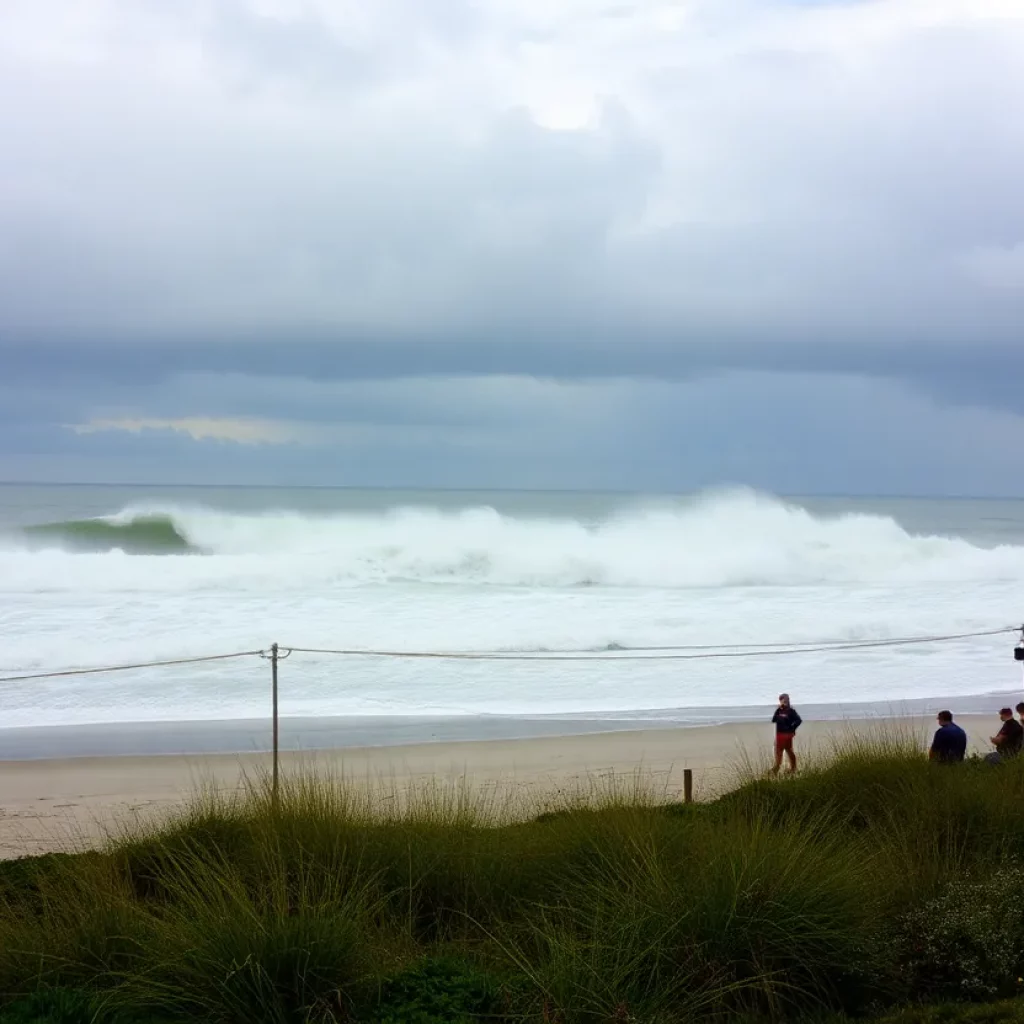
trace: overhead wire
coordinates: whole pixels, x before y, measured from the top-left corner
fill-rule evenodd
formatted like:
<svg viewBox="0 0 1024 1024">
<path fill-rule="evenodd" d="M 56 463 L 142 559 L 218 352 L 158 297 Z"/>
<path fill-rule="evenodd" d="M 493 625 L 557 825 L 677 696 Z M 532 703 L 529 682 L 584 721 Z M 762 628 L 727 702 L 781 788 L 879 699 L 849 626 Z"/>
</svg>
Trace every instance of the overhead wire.
<svg viewBox="0 0 1024 1024">
<path fill-rule="evenodd" d="M 162 667 L 220 661 L 260 655 L 264 652 L 258 650 L 146 662 L 97 667 L 70 669 L 0 677 L 0 682 L 11 682 L 117 672 L 148 668 Z"/>
<path fill-rule="evenodd" d="M 435 660 L 561 662 L 679 661 L 771 657 L 816 653 L 838 653 L 870 649 L 929 644 L 995 636 L 1022 631 L 1020 627 L 1010 626 L 988 630 L 947 634 L 850 641 L 800 641 L 757 644 L 679 645 L 620 647 L 591 650 L 547 651 L 412 651 L 347 648 L 324 648 L 278 645 L 276 657 L 281 660 L 293 653 L 317 654 L 335 656 Z M 0 676 L 0 683 L 80 676 L 223 661 L 251 657 L 271 657 L 268 648 L 229 653 L 105 666 L 68 669 Z"/>
<path fill-rule="evenodd" d="M 863 644 L 909 644 L 935 642 L 943 642 L 950 640 L 1001 635 L 1008 633 L 1021 632 L 1021 627 L 1009 626 L 990 630 L 954 634 L 901 637 L 874 641 L 845 639 L 839 638 L 823 640 L 752 643 L 687 644 L 675 645 L 617 645 L 601 648 L 602 652 L 628 651 L 632 652 L 653 651 L 752 650 L 765 650 L 774 648 L 835 647 Z M 586 653 L 582 651 L 538 652 L 543 653 Z"/>
<path fill-rule="evenodd" d="M 1018 627 L 1002 627 L 998 629 L 965 633 L 870 640 L 765 645 L 709 645 L 620 648 L 597 651 L 479 652 L 425 652 L 363 649 L 287 647 L 290 652 L 348 656 L 449 660 L 511 661 L 586 661 L 590 662 L 680 660 L 763 657 L 810 653 L 837 652 L 875 648 L 936 643 L 1000 635 L 1018 631 Z"/>
</svg>

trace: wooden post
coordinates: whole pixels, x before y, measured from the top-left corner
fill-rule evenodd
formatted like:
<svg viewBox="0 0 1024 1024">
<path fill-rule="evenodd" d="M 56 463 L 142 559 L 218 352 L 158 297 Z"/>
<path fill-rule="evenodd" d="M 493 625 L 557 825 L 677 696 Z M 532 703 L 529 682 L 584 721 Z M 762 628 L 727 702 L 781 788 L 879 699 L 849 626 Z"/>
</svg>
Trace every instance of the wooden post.
<svg viewBox="0 0 1024 1024">
<path fill-rule="evenodd" d="M 279 739 L 278 686 L 278 671 L 279 649 L 278 643 L 274 642 L 271 646 L 272 690 L 272 736 L 273 758 L 273 801 L 276 809 L 278 799 L 279 783 Z"/>
<path fill-rule="evenodd" d="M 684 803 L 693 803 L 693 776 L 692 769 L 686 768 L 683 772 L 683 781 Z"/>
</svg>

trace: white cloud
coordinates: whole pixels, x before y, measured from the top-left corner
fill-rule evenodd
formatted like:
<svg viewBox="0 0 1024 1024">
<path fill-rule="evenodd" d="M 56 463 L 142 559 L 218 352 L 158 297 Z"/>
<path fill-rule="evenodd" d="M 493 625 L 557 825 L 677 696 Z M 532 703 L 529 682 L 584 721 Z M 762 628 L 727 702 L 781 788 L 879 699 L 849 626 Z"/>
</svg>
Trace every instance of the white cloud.
<svg viewBox="0 0 1024 1024">
<path fill-rule="evenodd" d="M 247 445 L 265 444 L 282 445 L 308 440 L 313 436 L 308 425 L 252 418 L 188 417 L 178 418 L 127 417 L 123 418 L 97 418 L 81 424 L 70 425 L 70 429 L 80 435 L 114 432 L 137 434 L 153 431 L 167 431 L 186 435 L 196 441 L 224 441 Z"/>
</svg>

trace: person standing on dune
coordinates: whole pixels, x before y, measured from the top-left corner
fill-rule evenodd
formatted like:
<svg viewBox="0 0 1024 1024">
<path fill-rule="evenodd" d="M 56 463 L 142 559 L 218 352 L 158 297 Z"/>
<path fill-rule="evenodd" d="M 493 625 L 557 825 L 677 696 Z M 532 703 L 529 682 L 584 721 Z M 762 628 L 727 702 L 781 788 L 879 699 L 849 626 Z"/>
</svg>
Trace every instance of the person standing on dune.
<svg viewBox="0 0 1024 1024">
<path fill-rule="evenodd" d="M 772 773 L 777 774 L 781 766 L 784 753 L 787 757 L 789 765 L 788 774 L 795 773 L 797 766 L 797 760 L 793 747 L 796 731 L 802 723 L 802 719 L 796 709 L 792 707 L 789 695 L 784 693 L 779 696 L 779 705 L 773 716 L 772 721 L 776 728 L 775 751 L 775 761 Z"/>
</svg>

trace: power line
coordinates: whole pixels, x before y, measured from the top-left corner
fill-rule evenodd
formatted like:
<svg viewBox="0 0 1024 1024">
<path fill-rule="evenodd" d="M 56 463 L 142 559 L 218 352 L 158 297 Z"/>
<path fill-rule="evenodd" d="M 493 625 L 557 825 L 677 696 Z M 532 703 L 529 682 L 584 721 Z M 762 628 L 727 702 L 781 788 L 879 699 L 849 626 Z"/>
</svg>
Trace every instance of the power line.
<svg viewBox="0 0 1024 1024">
<path fill-rule="evenodd" d="M 110 666 L 66 670 L 0 677 L 0 682 L 12 682 L 116 672 L 147 668 L 171 666 L 219 661 L 260 655 L 264 652 L 258 650 L 158 661 Z"/>
<path fill-rule="evenodd" d="M 415 659 L 499 661 L 575 661 L 598 662 L 726 659 L 779 656 L 810 653 L 839 652 L 888 647 L 937 643 L 963 639 L 987 637 L 1017 632 L 1017 627 L 1005 627 L 998 629 L 965 633 L 888 639 L 871 641 L 826 642 L 784 645 L 706 645 L 687 647 L 622 648 L 623 653 L 612 651 L 589 652 L 422 652 L 383 650 L 307 648 L 291 647 L 287 649 L 296 653 Z M 674 653 L 640 653 L 667 651 Z"/>
<path fill-rule="evenodd" d="M 497 651 L 435 652 L 330 648 L 279 647 L 281 660 L 292 653 L 303 653 L 350 657 L 372 657 L 417 660 L 515 661 L 534 662 L 571 661 L 579 662 L 676 661 L 772 657 L 814 653 L 837 653 L 900 646 L 919 645 L 988 637 L 1019 632 L 1021 627 L 1002 627 L 997 629 L 952 634 L 920 636 L 861 641 L 796 641 L 788 643 L 699 645 L 669 645 L 657 647 L 626 647 L 592 651 L 537 651 L 503 652 Z M 204 663 L 258 656 L 267 658 L 267 650 L 257 649 L 231 653 L 98 667 L 70 669 L 0 677 L 0 683 L 101 674 L 142 669 Z"/>
<path fill-rule="evenodd" d="M 1021 627 L 1003 627 L 991 630 L 935 636 L 929 635 L 872 641 L 843 639 L 823 639 L 808 641 L 664 645 L 616 645 L 603 648 L 558 651 L 540 650 L 533 652 L 466 652 L 485 654 L 493 653 L 546 654 L 598 654 L 624 652 L 697 651 L 720 651 L 743 650 L 766 651 L 775 648 L 841 648 L 855 646 L 872 646 L 926 643 L 968 638 L 985 637 L 1021 632 Z"/>
</svg>

